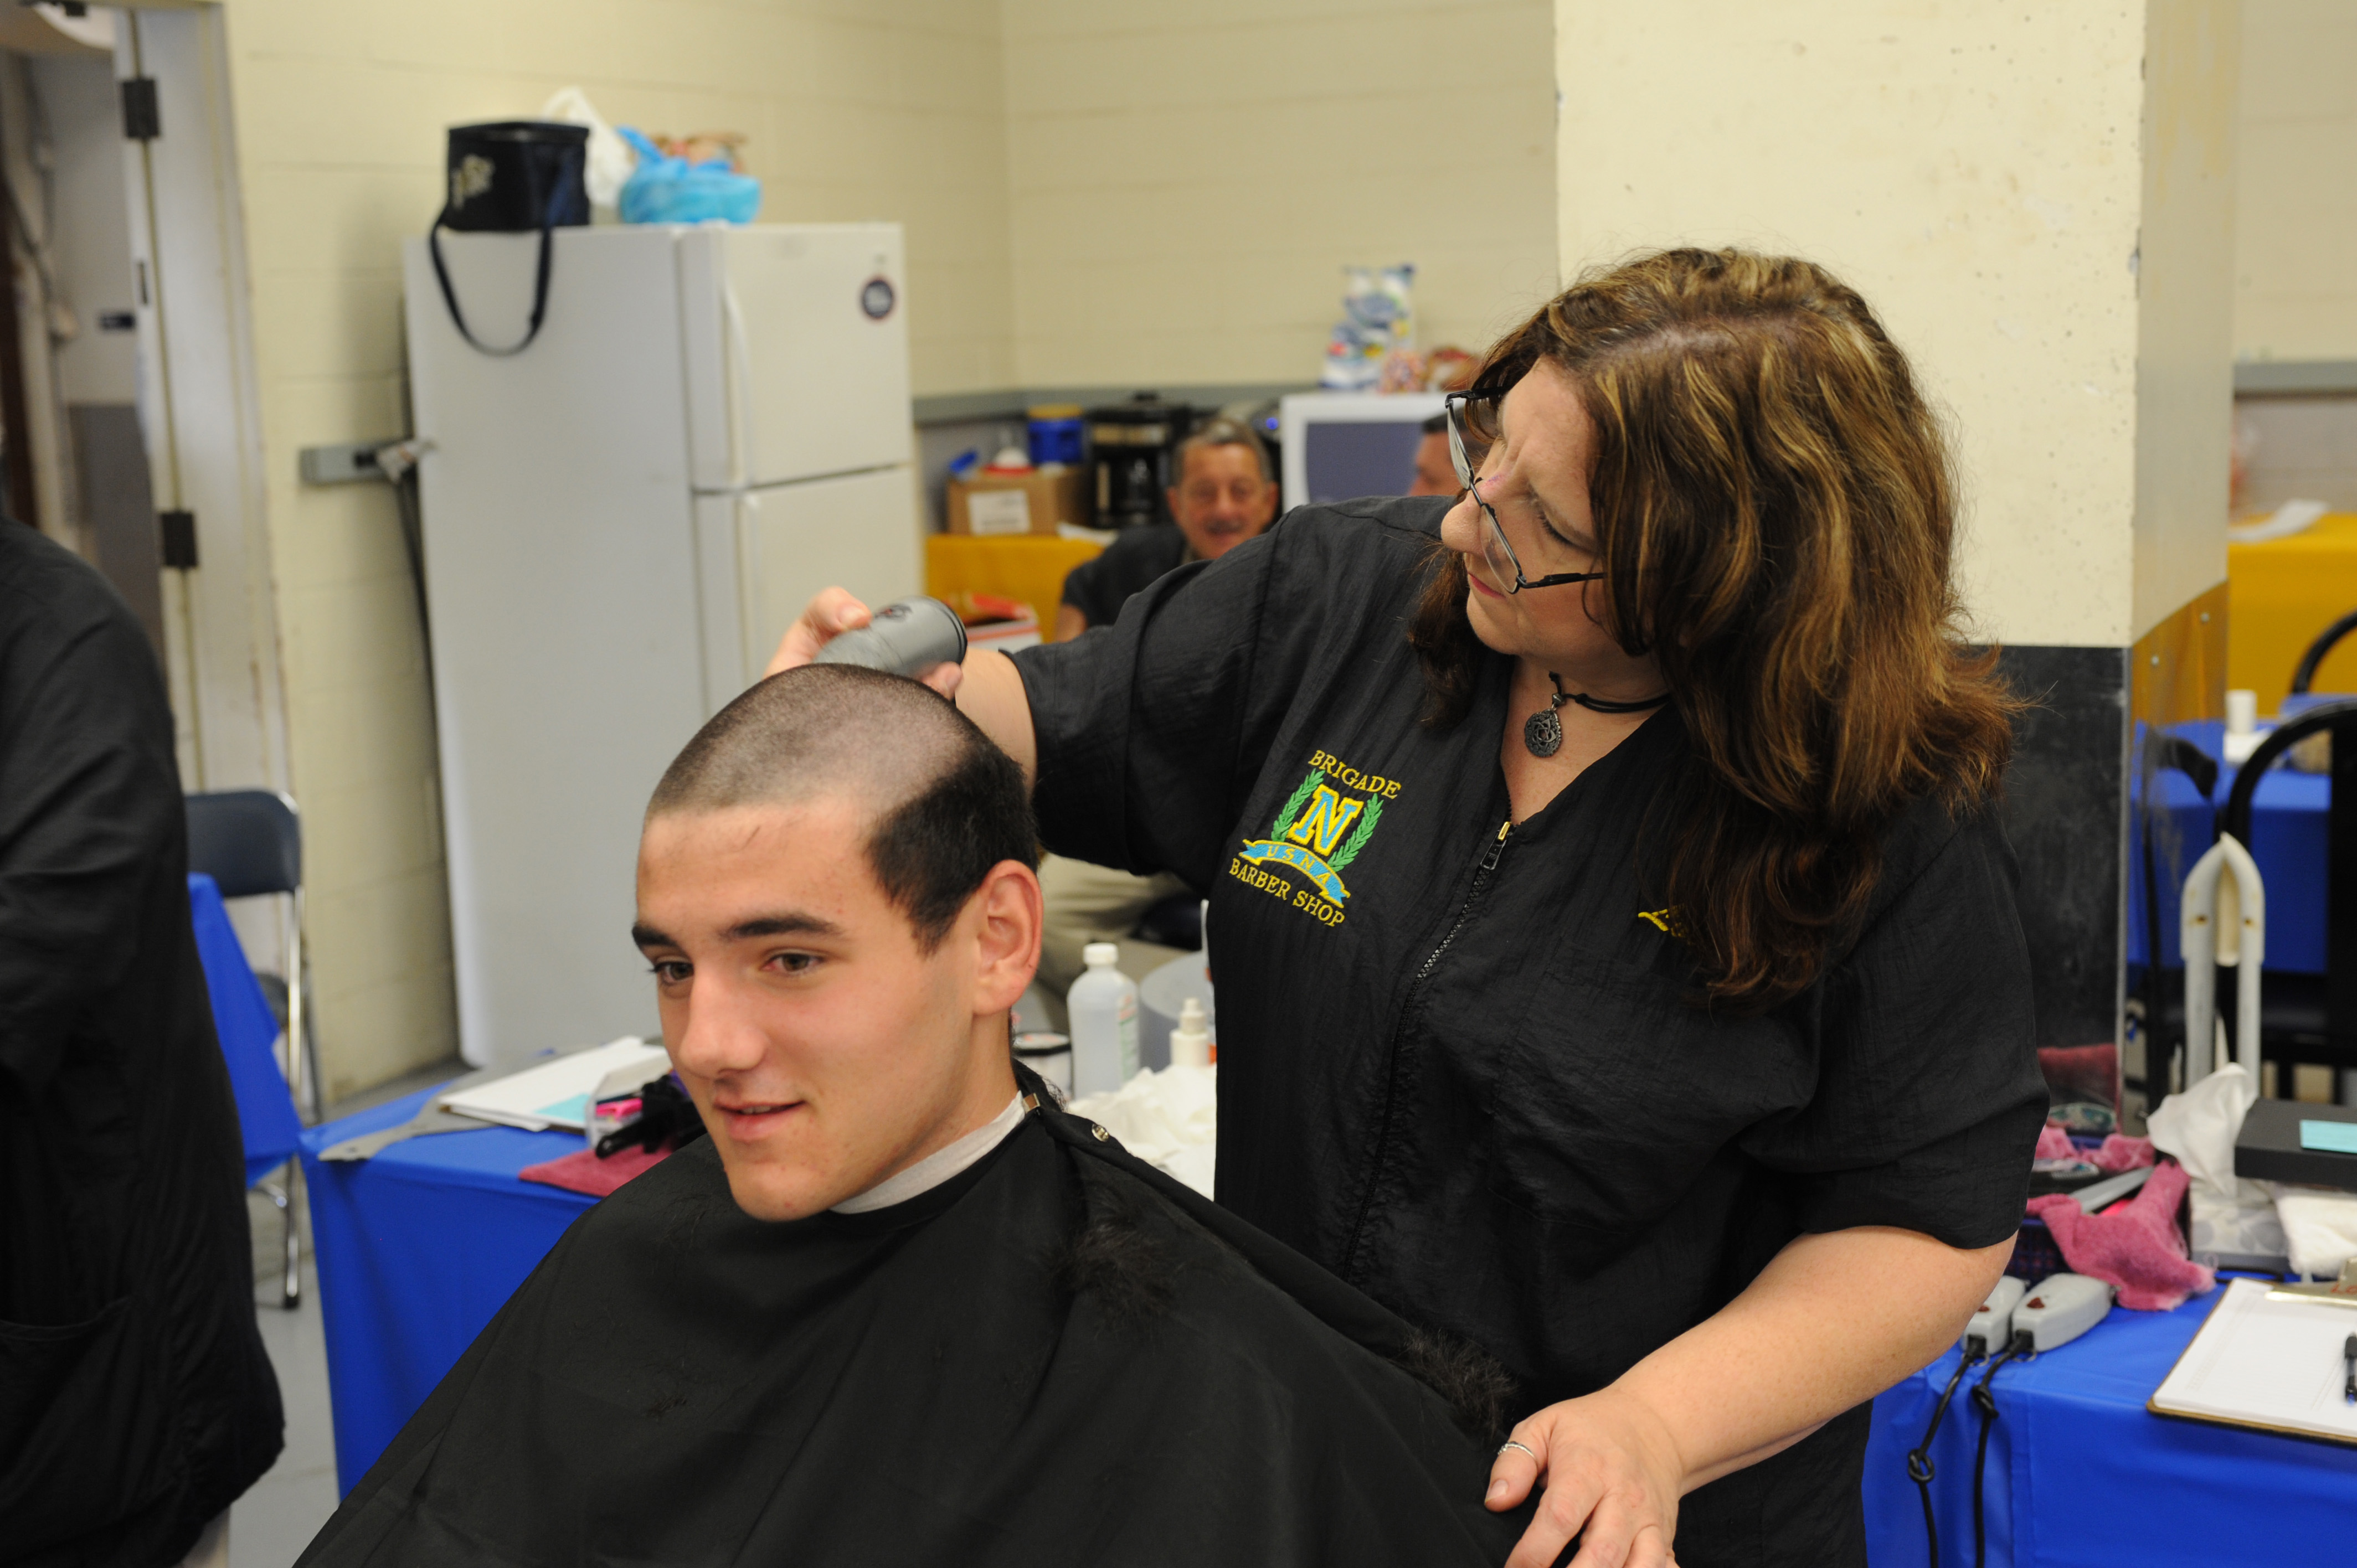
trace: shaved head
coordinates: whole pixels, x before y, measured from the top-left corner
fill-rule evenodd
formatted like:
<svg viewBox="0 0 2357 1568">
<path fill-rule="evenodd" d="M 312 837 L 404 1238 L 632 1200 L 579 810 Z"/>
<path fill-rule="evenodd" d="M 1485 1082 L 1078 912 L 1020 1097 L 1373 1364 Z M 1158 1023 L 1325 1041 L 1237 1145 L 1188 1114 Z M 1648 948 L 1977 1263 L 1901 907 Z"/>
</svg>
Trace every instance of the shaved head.
<svg viewBox="0 0 2357 1568">
<path fill-rule="evenodd" d="M 668 768 L 651 799 L 647 819 L 835 800 L 852 803 L 867 823 L 866 848 L 870 869 L 885 893 L 909 918 L 921 945 L 936 945 L 993 865 L 1010 859 L 1036 867 L 1038 848 L 1027 789 L 1017 766 L 952 703 L 916 681 L 846 664 L 810 664 L 770 677 L 746 692 L 707 723 Z"/>
</svg>

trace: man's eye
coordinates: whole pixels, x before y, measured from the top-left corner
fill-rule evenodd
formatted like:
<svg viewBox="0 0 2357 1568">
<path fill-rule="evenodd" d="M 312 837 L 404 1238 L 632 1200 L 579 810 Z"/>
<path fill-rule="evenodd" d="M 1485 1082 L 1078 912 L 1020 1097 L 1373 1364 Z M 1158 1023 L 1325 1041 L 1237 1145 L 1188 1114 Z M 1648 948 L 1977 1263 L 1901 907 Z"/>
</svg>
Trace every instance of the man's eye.
<svg viewBox="0 0 2357 1568">
<path fill-rule="evenodd" d="M 683 983 L 693 975 L 693 965 L 681 961 L 657 961 L 650 968 L 660 984 L 667 986 Z"/>
<path fill-rule="evenodd" d="M 800 974 L 808 972 L 821 961 L 816 954 L 794 951 L 777 954 L 770 961 L 773 966 L 788 974 Z"/>
</svg>

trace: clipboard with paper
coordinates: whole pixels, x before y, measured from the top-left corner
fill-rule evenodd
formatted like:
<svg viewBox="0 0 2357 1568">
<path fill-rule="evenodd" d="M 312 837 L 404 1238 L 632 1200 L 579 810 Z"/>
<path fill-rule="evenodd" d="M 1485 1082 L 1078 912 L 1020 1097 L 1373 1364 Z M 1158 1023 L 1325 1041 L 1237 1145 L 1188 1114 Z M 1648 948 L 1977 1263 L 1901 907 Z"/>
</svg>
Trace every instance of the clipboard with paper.
<svg viewBox="0 0 2357 1568">
<path fill-rule="evenodd" d="M 2357 1323 L 2357 1266 L 2334 1285 L 2280 1287 L 2252 1280 L 2235 1280 L 2146 1406 L 2154 1414 L 2203 1421 L 2357 1445 L 2357 1404 L 2346 1397 L 2351 1368 L 2344 1353 Z"/>
</svg>

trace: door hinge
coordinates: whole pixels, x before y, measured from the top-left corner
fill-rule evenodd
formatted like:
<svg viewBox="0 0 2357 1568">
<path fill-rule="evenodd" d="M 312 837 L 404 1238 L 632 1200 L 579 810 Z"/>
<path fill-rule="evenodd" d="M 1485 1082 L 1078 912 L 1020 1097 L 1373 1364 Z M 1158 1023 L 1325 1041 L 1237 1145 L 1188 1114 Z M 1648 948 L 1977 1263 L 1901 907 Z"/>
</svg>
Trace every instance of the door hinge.
<svg viewBox="0 0 2357 1568">
<path fill-rule="evenodd" d="M 173 510 L 159 512 L 162 565 L 173 569 L 193 569 L 199 565 L 195 516 L 191 510 Z"/>
<path fill-rule="evenodd" d="M 160 136 L 160 121 L 156 81 L 152 78 L 135 77 L 120 81 L 124 134 L 128 139 L 142 141 L 153 140 Z"/>
</svg>

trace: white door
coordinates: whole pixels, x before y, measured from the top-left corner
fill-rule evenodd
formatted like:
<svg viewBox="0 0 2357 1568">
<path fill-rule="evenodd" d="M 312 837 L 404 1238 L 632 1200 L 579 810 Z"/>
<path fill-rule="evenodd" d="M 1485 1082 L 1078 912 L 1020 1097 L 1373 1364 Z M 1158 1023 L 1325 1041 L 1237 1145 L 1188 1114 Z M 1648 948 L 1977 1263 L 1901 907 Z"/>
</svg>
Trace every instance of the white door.
<svg viewBox="0 0 2357 1568">
<path fill-rule="evenodd" d="M 197 564 L 165 572 L 163 605 L 170 687 L 184 789 L 286 788 L 288 770 L 251 321 L 221 7 L 122 12 L 116 28 L 115 72 L 154 81 L 161 133 L 150 141 L 124 140 L 141 376 L 138 401 L 156 510 L 189 514 Z"/>
<path fill-rule="evenodd" d="M 712 228 L 678 231 L 695 487 L 707 490 L 756 487 L 906 463 L 913 458 L 906 303 L 900 229 L 896 223 Z"/>
<path fill-rule="evenodd" d="M 905 467 L 750 491 L 737 498 L 745 683 L 759 677 L 784 632 L 819 589 L 839 584 L 872 607 L 921 591 L 921 570 L 914 474 Z"/>
</svg>

